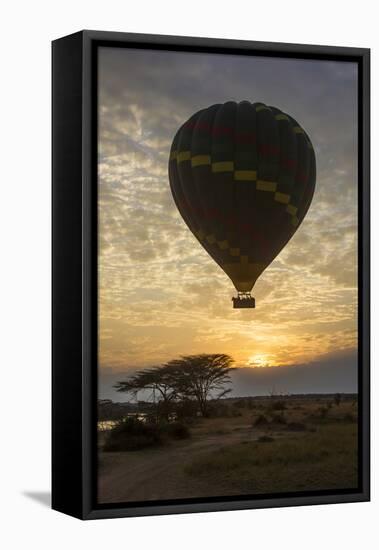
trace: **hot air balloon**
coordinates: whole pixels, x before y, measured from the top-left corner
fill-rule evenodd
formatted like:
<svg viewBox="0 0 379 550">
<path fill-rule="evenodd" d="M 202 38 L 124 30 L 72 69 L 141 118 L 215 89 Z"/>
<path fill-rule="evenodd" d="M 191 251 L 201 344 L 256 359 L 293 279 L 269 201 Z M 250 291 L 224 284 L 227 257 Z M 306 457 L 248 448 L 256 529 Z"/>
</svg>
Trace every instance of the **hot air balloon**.
<svg viewBox="0 0 379 550">
<path fill-rule="evenodd" d="M 180 213 L 188 227 L 208 253 L 230 278 L 239 294 L 233 298 L 233 307 L 255 307 L 255 301 L 250 292 L 258 278 L 275 258 L 295 233 L 309 209 L 314 193 L 316 174 L 315 153 L 310 139 L 305 131 L 294 118 L 274 107 L 259 103 L 229 101 L 223 104 L 216 104 L 197 112 L 179 128 L 173 140 L 169 160 L 169 179 L 173 198 Z"/>
</svg>

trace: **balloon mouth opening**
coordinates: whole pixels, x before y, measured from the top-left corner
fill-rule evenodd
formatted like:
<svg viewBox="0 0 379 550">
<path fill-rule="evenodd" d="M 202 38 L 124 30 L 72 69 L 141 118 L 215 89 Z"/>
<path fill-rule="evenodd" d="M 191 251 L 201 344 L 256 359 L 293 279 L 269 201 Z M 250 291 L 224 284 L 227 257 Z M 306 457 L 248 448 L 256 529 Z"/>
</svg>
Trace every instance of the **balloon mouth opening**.
<svg viewBox="0 0 379 550">
<path fill-rule="evenodd" d="M 255 298 L 251 296 L 250 292 L 245 292 L 239 291 L 237 297 L 233 297 L 232 300 L 233 304 L 233 308 L 237 309 L 240 308 L 255 308 Z"/>
</svg>

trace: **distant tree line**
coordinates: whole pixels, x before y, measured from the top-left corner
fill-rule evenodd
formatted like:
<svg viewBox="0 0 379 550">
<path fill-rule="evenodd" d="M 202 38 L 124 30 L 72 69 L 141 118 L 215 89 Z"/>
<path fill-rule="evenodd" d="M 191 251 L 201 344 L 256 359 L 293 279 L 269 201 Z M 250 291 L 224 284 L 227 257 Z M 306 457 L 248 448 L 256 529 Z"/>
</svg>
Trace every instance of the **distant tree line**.
<svg viewBox="0 0 379 550">
<path fill-rule="evenodd" d="M 158 414 L 168 420 L 175 405 L 181 404 L 182 406 L 194 404 L 202 416 L 208 416 L 210 399 L 219 399 L 226 396 L 232 389 L 227 387 L 230 382 L 230 372 L 234 369 L 233 365 L 234 361 L 228 354 L 199 354 L 185 356 L 170 361 L 162 365 L 148 368 L 141 370 L 125 381 L 120 381 L 114 386 L 118 392 L 126 392 L 137 398 L 138 391 L 149 392 L 150 397 L 157 406 Z"/>
</svg>

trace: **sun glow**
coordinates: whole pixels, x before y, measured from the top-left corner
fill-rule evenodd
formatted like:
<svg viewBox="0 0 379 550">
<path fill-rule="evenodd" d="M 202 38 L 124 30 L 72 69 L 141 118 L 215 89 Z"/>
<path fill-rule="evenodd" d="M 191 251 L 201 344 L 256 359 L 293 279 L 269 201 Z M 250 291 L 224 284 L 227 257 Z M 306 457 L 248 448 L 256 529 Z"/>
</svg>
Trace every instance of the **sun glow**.
<svg viewBox="0 0 379 550">
<path fill-rule="evenodd" d="M 276 364 L 274 356 L 267 354 L 256 354 L 251 356 L 250 355 L 248 362 L 248 366 L 252 368 L 258 368 L 271 367 L 275 365 Z"/>
</svg>

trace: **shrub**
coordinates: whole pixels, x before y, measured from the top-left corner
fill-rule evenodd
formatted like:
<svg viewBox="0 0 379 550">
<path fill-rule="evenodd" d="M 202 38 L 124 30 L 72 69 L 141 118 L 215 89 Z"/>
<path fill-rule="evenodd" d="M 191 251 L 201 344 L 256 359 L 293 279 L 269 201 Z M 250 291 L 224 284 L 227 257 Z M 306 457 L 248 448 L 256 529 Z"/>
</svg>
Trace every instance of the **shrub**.
<svg viewBox="0 0 379 550">
<path fill-rule="evenodd" d="M 103 449 L 105 452 L 128 451 L 132 451 L 159 445 L 169 438 L 176 439 L 185 439 L 191 436 L 188 426 L 183 423 L 178 421 L 170 423 L 143 422 L 133 417 L 128 417 L 116 425 L 107 435 Z"/>
<path fill-rule="evenodd" d="M 300 422 L 291 422 L 287 424 L 287 428 L 288 430 L 298 432 L 307 430 L 307 428 L 305 424 Z"/>
<path fill-rule="evenodd" d="M 326 418 L 326 417 L 328 413 L 328 408 L 324 407 L 319 407 L 317 412 L 321 418 Z"/>
<path fill-rule="evenodd" d="M 131 451 L 158 445 L 161 443 L 161 435 L 158 425 L 141 421 L 133 417 L 127 417 L 116 425 L 107 435 L 103 450 L 107 452 L 120 451 Z"/>
<path fill-rule="evenodd" d="M 356 417 L 351 413 L 349 412 L 344 415 L 343 420 L 346 423 L 354 423 L 356 421 Z"/>
<path fill-rule="evenodd" d="M 334 403 L 338 406 L 340 405 L 342 397 L 340 393 L 336 393 L 334 397 Z"/>
<path fill-rule="evenodd" d="M 287 409 L 285 402 L 282 400 L 277 400 L 279 401 L 274 401 L 274 402 L 270 404 L 270 410 L 275 411 L 282 411 Z"/>
<path fill-rule="evenodd" d="M 273 414 L 271 418 L 271 423 L 276 424 L 284 425 L 287 424 L 287 420 L 285 416 L 282 414 Z"/>
<path fill-rule="evenodd" d="M 187 400 L 176 404 L 174 409 L 178 419 L 181 420 L 192 420 L 196 418 L 198 410 L 198 404 L 194 401 Z"/>
<path fill-rule="evenodd" d="M 275 439 L 267 435 L 262 435 L 264 436 L 260 436 L 257 441 L 260 443 L 264 443 L 273 442 L 274 440 Z"/>
<path fill-rule="evenodd" d="M 247 408 L 251 410 L 256 408 L 257 407 L 255 402 L 253 398 L 247 398 L 247 403 L 246 401 Z"/>
<path fill-rule="evenodd" d="M 260 426 L 264 426 L 268 424 L 268 421 L 266 417 L 262 414 L 261 414 L 255 419 L 254 424 L 254 426 L 258 427 Z"/>
<path fill-rule="evenodd" d="M 164 421 L 171 417 L 172 416 L 174 412 L 173 405 L 172 403 L 163 401 L 160 401 L 155 404 L 155 412 L 156 418 L 157 418 L 159 422 L 160 420 Z"/>
<path fill-rule="evenodd" d="M 187 425 L 181 422 L 172 422 L 174 423 L 169 423 L 164 425 L 164 427 L 163 432 L 174 439 L 185 439 L 190 437 L 191 435 L 190 431 Z"/>
<path fill-rule="evenodd" d="M 226 404 L 219 402 L 213 402 L 215 403 L 210 403 L 208 408 L 209 416 L 218 418 L 219 417 L 229 417 L 232 415 L 231 412 L 231 408 Z"/>
<path fill-rule="evenodd" d="M 216 435 L 225 435 L 230 433 L 230 430 L 229 430 L 225 428 L 218 428 L 214 430 L 213 434 Z"/>
</svg>

